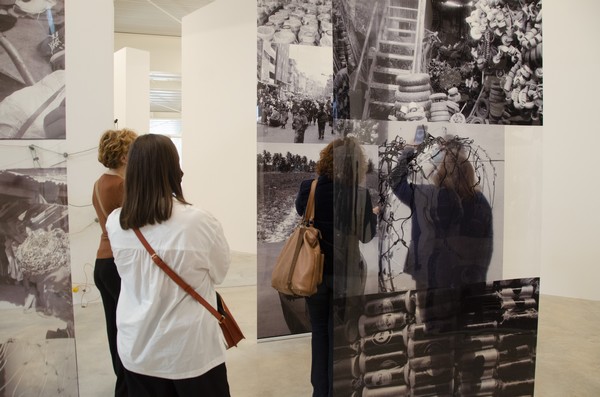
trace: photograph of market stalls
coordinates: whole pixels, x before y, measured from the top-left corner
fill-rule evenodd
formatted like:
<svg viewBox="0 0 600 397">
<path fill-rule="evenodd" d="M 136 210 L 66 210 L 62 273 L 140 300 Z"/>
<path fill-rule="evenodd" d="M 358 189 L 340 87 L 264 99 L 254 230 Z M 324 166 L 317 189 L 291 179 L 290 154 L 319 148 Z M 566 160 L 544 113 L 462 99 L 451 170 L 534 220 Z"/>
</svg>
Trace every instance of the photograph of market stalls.
<svg viewBox="0 0 600 397">
<path fill-rule="evenodd" d="M 279 0 L 257 0 L 257 32 L 259 37 L 267 41 L 277 44 L 299 44 L 311 46 L 322 46 L 331 47 L 333 40 L 333 30 L 331 20 L 331 12 L 332 4 L 331 0 L 307 0 L 301 1 Z"/>
<path fill-rule="evenodd" d="M 31 169 L 1 170 L 0 175 L 0 312 L 3 319 L 0 329 L 0 343 L 15 339 L 20 340 L 38 341 L 61 338 L 74 338 L 69 244 L 66 172 L 66 168 L 36 168 Z"/>
<path fill-rule="evenodd" d="M 446 122 L 484 124 L 543 125 L 542 0 L 334 0 L 332 19 L 334 28 L 334 98 L 340 118 L 348 118 L 428 122 Z"/>
<path fill-rule="evenodd" d="M 332 104 L 331 99 L 333 83 L 331 48 L 298 45 L 276 44 L 259 38 L 257 60 L 257 142 L 286 143 L 328 143 L 336 137 L 333 125 Z"/>
</svg>

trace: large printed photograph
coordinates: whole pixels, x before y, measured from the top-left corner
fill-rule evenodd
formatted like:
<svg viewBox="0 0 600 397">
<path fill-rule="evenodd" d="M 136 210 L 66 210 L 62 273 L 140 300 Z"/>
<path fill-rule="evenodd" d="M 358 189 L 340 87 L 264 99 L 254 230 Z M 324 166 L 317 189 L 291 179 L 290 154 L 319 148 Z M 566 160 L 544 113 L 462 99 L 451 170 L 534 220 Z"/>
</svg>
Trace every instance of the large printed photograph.
<svg viewBox="0 0 600 397">
<path fill-rule="evenodd" d="M 332 96 L 333 78 L 331 67 L 332 57 L 330 48 L 314 47 L 298 45 L 276 44 L 259 39 L 257 102 L 257 141 L 279 143 L 326 143 L 334 139 L 335 132 L 333 128 Z"/>
<path fill-rule="evenodd" d="M 65 168 L 32 168 L 28 169 L 6 169 L 0 171 L 0 312 L 3 320 L 0 324 L 0 390 L 9 395 L 54 395 L 77 396 L 77 381 L 69 242 L 68 231 L 67 177 Z"/>
<path fill-rule="evenodd" d="M 357 297 L 350 305 L 343 301 L 334 301 L 334 357 L 333 382 L 334 394 L 341 397 L 364 396 L 371 397 L 390 396 L 494 396 L 511 397 L 534 395 L 539 301 L 539 278 L 528 278 L 469 284 L 456 288 L 439 288 L 420 290 L 408 290 Z"/>
<path fill-rule="evenodd" d="M 333 41 L 333 28 L 331 20 L 331 12 L 332 4 L 330 0 L 257 0 L 257 34 L 263 40 L 277 44 L 299 44 L 309 46 L 322 46 L 331 48 Z"/>
<path fill-rule="evenodd" d="M 543 125 L 542 0 L 400 0 L 378 1 L 354 0 L 334 0 L 332 17 L 334 28 L 334 99 L 340 118 L 370 119 L 427 122 L 447 122 L 480 124 L 527 125 Z"/>
<path fill-rule="evenodd" d="M 503 274 L 504 154 L 504 128 L 500 126 L 431 123 L 425 124 L 396 122 L 387 122 L 387 134 L 379 146 L 379 233 L 380 237 L 379 256 L 379 293 L 409 289 L 456 288 L 462 285 L 501 279 Z"/>
<path fill-rule="evenodd" d="M 0 342 L 12 339 L 38 340 L 74 337 L 69 244 L 66 172 L 66 168 L 0 170 L 0 239 L 2 243 L 0 253 L 0 311 L 4 320 L 0 326 Z"/>
<path fill-rule="evenodd" d="M 0 139 L 65 139 L 65 19 L 64 0 L 0 1 Z"/>
<path fill-rule="evenodd" d="M 258 242 L 257 255 L 258 273 L 257 278 L 258 288 L 258 338 L 289 335 L 310 332 L 310 326 L 304 298 L 294 298 L 279 293 L 271 287 L 271 274 L 276 260 L 287 238 L 302 219 L 296 212 L 295 201 L 302 181 L 317 178 L 316 167 L 321 152 L 326 145 L 307 144 L 303 145 L 259 144 L 257 152 L 257 238 Z M 378 241 L 376 238 L 365 244 L 359 244 L 365 263 L 364 282 L 367 293 L 376 293 L 378 289 Z M 377 145 L 364 145 L 363 149 L 368 161 L 364 185 L 368 190 L 374 203 L 377 198 Z M 339 131 L 336 135 L 343 136 L 343 131 Z"/>
</svg>

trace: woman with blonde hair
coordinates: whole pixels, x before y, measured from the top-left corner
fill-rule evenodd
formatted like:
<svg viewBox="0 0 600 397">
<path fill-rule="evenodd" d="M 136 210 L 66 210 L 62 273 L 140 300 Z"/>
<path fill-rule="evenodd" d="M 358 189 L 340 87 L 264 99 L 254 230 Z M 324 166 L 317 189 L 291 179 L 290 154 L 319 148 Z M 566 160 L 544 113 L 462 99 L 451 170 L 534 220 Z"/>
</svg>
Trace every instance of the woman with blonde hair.
<svg viewBox="0 0 600 397">
<path fill-rule="evenodd" d="M 124 178 L 128 152 L 130 146 L 137 137 L 136 133 L 129 129 L 107 130 L 101 136 L 98 149 L 98 161 L 108 169 L 95 181 L 92 200 L 101 229 L 101 235 L 94 268 L 94 282 L 101 295 L 105 313 L 108 341 L 114 371 L 117 377 L 115 389 L 115 396 L 128 396 L 127 389 L 124 377 L 123 367 L 118 355 L 116 344 L 117 340 L 116 311 L 120 290 L 121 280 L 117 271 L 105 226 L 108 215 L 115 209 L 122 205 L 124 192 Z"/>
</svg>

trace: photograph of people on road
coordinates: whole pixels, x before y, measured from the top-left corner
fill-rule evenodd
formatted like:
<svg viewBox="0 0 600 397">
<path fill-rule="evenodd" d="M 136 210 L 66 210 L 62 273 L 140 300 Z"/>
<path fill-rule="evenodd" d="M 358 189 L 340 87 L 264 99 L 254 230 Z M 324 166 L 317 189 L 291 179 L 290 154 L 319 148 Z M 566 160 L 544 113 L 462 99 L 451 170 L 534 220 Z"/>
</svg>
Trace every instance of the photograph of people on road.
<svg viewBox="0 0 600 397">
<path fill-rule="evenodd" d="M 262 49 L 258 67 L 257 106 L 257 142 L 286 143 L 328 143 L 336 137 L 333 125 L 332 100 L 333 77 L 331 68 L 332 60 L 331 48 L 277 44 L 259 40 L 259 45 Z"/>
</svg>

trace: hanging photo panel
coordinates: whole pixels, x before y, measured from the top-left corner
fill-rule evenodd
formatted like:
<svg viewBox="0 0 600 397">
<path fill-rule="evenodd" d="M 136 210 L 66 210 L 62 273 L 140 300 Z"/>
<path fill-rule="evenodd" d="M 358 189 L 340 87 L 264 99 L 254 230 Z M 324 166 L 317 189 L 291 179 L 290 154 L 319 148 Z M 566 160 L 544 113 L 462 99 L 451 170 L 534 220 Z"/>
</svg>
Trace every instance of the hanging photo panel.
<svg viewBox="0 0 600 397">
<path fill-rule="evenodd" d="M 332 104 L 331 99 L 333 83 L 332 65 L 332 53 L 330 47 L 315 47 L 299 45 L 278 44 L 258 39 L 260 55 L 258 58 L 257 117 L 257 141 L 279 143 L 325 143 L 333 140 L 332 115 Z"/>
<path fill-rule="evenodd" d="M 65 123 L 65 19 L 64 0 L 51 1 L 6 1 L 0 3 L 0 139 L 66 139 Z"/>
<path fill-rule="evenodd" d="M 290 1 L 286 0 L 257 0 L 257 31 L 258 37 L 266 41 L 278 44 L 298 44 L 308 46 L 316 46 L 331 47 L 333 42 L 333 27 L 331 21 L 331 1 L 313 0 Z"/>
<path fill-rule="evenodd" d="M 339 107 L 339 118 L 348 118 L 432 122 L 447 122 L 483 124 L 543 125 L 542 15 L 541 0 L 515 0 L 499 1 L 393 0 L 386 2 L 359 0 L 334 0 L 332 18 L 334 29 L 334 101 Z"/>
<path fill-rule="evenodd" d="M 296 334 L 310 332 L 310 326 L 304 297 L 290 297 L 280 293 L 271 287 L 271 275 L 277 258 L 286 240 L 302 219 L 297 212 L 295 202 L 302 181 L 316 178 L 316 163 L 324 145 L 306 144 L 302 145 L 288 144 L 259 144 L 257 152 L 257 239 L 258 243 L 257 252 L 258 328 L 257 332 L 258 338 Z"/>
<path fill-rule="evenodd" d="M 10 395 L 77 395 L 77 382 L 69 241 L 66 168 L 32 168 L 28 169 L 7 169 L 0 171 L 0 238 L 3 248 L 0 252 L 0 310 L 3 320 L 0 326 L 0 366 L 3 370 L 0 380 L 0 390 L 8 390 Z"/>
<path fill-rule="evenodd" d="M 342 397 L 461 396 L 532 396 L 534 391 L 539 299 L 539 278 L 498 281 L 465 285 L 459 288 L 445 289 L 408 290 L 335 300 L 334 305 L 334 360 L 333 381 L 334 395 Z"/>
<path fill-rule="evenodd" d="M 497 126 L 477 126 L 431 123 L 422 125 L 414 123 L 387 122 L 387 138 L 379 145 L 379 280 L 380 292 L 418 288 L 458 287 L 463 284 L 501 279 L 503 266 L 504 198 L 504 128 Z"/>
</svg>

